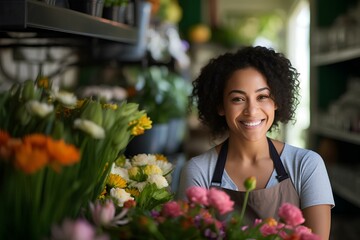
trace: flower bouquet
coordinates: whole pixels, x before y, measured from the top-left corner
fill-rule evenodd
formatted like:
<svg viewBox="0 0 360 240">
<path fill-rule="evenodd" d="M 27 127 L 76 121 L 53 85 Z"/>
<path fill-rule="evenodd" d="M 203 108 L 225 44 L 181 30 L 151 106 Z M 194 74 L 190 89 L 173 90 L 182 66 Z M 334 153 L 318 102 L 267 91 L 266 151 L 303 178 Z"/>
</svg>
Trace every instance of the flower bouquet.
<svg viewBox="0 0 360 240">
<path fill-rule="evenodd" d="M 137 104 L 124 102 L 117 104 L 108 103 L 87 99 L 78 100 L 74 94 L 52 88 L 48 80 L 43 78 L 36 81 L 29 81 L 19 84 L 14 84 L 9 91 L 0 93 L 0 190 L 1 196 L 0 203 L 3 208 L 0 217 L 0 239 L 40 239 L 49 234 L 51 225 L 60 222 L 66 217 L 75 218 L 79 216 L 90 201 L 94 201 L 104 189 L 106 180 L 116 159 L 123 153 L 129 141 L 135 136 L 142 134 L 147 129 L 151 129 L 151 121 L 144 111 L 140 111 Z"/>
<path fill-rule="evenodd" d="M 106 182 L 105 188 L 100 197 L 102 199 L 111 197 L 116 202 L 119 207 L 123 207 L 124 203 L 129 200 L 135 200 L 137 207 L 144 210 L 151 210 L 157 206 L 171 200 L 173 196 L 170 191 L 169 185 L 171 182 L 171 173 L 173 169 L 173 165 L 167 159 L 164 155 L 158 154 L 138 154 L 128 159 L 123 156 L 119 157 L 117 161 L 114 162 L 111 172 Z"/>
</svg>

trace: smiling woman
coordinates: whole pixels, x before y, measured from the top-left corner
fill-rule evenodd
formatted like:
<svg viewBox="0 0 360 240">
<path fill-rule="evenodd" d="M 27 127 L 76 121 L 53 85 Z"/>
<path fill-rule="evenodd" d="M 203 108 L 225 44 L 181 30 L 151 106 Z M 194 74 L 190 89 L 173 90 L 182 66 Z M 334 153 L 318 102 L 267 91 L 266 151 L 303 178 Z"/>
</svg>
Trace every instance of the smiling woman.
<svg viewBox="0 0 360 240">
<path fill-rule="evenodd" d="M 226 53 L 210 60 L 208 64 L 202 68 L 199 76 L 194 80 L 192 96 L 197 103 L 200 121 L 210 129 L 214 139 L 220 138 L 225 140 L 218 145 L 188 161 L 182 170 L 178 196 L 184 199 L 186 190 L 189 186 L 197 186 L 209 188 L 214 187 L 221 188 L 230 195 L 237 208 L 241 207 L 244 201 L 245 191 L 243 181 L 253 175 L 257 180 L 256 189 L 250 193 L 248 207 L 245 213 L 248 222 L 258 218 L 272 218 L 279 219 L 277 210 L 283 203 L 290 203 L 300 208 L 304 214 L 305 224 L 324 239 L 328 239 L 330 230 L 330 213 L 334 203 L 331 187 L 325 165 L 320 155 L 312 151 L 296 147 L 267 137 L 267 133 L 278 129 L 279 123 L 287 123 L 295 119 L 295 110 L 298 104 L 299 88 L 299 74 L 288 59 L 283 54 L 266 47 L 258 46 L 254 47 L 245 47 L 233 53 Z"/>
</svg>

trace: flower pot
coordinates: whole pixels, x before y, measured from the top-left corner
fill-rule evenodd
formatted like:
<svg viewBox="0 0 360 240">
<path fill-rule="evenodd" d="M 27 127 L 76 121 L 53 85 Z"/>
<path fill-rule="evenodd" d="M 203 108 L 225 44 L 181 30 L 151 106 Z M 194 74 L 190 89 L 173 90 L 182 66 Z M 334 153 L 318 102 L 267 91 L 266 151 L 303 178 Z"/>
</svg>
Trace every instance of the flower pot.
<svg viewBox="0 0 360 240">
<path fill-rule="evenodd" d="M 169 126 L 166 144 L 165 143 L 164 152 L 166 154 L 172 154 L 178 152 L 181 144 L 184 139 L 186 130 L 186 120 L 183 118 L 176 118 L 169 121 Z"/>
<path fill-rule="evenodd" d="M 127 146 L 125 153 L 126 156 L 131 156 L 142 153 L 151 154 L 163 153 L 166 143 L 168 139 L 168 133 L 169 125 L 166 123 L 162 124 L 154 124 L 151 129 L 145 131 L 143 135 L 136 136 Z"/>
</svg>

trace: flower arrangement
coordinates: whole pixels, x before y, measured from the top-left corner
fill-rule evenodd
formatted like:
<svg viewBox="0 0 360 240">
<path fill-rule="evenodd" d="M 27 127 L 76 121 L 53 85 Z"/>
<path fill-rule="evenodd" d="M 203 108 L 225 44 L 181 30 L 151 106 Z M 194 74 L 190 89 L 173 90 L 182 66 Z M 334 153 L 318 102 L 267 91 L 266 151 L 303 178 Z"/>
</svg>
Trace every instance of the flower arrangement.
<svg viewBox="0 0 360 240">
<path fill-rule="evenodd" d="M 102 199 L 111 197 L 116 202 L 119 207 L 123 207 L 124 203 L 130 200 L 135 200 L 138 208 L 146 210 L 150 210 L 161 204 L 170 200 L 174 197 L 170 192 L 169 184 L 171 183 L 171 173 L 173 169 L 173 165 L 167 159 L 164 155 L 158 154 L 138 154 L 128 159 L 123 156 L 119 157 L 117 161 L 115 161 L 112 167 L 111 172 L 106 182 L 105 188 L 100 197 Z"/>
<path fill-rule="evenodd" d="M 54 238 L 59 233 L 58 229 L 62 229 L 60 236 L 67 234 L 69 240 L 78 233 L 79 229 L 78 225 L 85 224 L 92 237 L 88 239 L 128 239 L 156 239 L 160 240 L 167 239 L 218 239 L 235 240 L 242 239 L 277 240 L 285 239 L 314 240 L 320 240 L 319 236 L 312 233 L 310 229 L 302 225 L 304 221 L 301 210 L 297 207 L 291 204 L 287 203 L 282 204 L 278 211 L 279 221 L 272 218 L 266 219 L 256 219 L 251 225 L 244 224 L 243 215 L 247 204 L 244 204 L 240 212 L 233 209 L 234 203 L 226 193 L 219 189 L 215 188 L 189 187 L 186 193 L 187 197 L 187 201 L 181 200 L 171 200 L 157 206 L 151 210 L 147 210 L 137 207 L 136 201 L 130 199 L 123 203 L 123 207 L 115 206 L 113 199 L 98 200 L 95 205 L 90 203 L 91 215 L 87 218 L 74 220 L 70 223 L 65 221 L 62 226 L 56 228 L 53 233 L 53 239 L 64 239 L 62 238 Z M 245 185 L 248 193 L 255 188 L 256 178 L 250 178 L 245 181 Z"/>
<path fill-rule="evenodd" d="M 14 84 L 10 90 L 0 94 L 0 190 L 1 196 L 0 203 L 3 208 L 0 218 L 0 239 L 40 239 L 50 233 L 50 226 L 61 221 L 66 217 L 74 218 L 80 215 L 89 201 L 95 201 L 104 189 L 106 180 L 116 159 L 123 153 L 127 145 L 132 138 L 143 133 L 152 127 L 152 123 L 144 111 L 140 111 L 137 104 L 124 102 L 117 104 L 105 103 L 88 98 L 79 100 L 73 93 L 55 89 L 46 78 L 40 78 L 35 81 L 28 80 L 20 84 Z"/>
<path fill-rule="evenodd" d="M 279 207 L 278 214 L 281 220 L 277 221 L 273 218 L 265 219 L 256 219 L 252 225 L 245 225 L 243 221 L 243 214 L 233 210 L 234 203 L 226 193 L 221 190 L 214 188 L 207 189 L 199 187 L 191 187 L 186 190 L 188 201 L 170 201 L 162 205 L 161 209 L 155 209 L 149 214 L 139 214 L 132 220 L 138 224 L 132 229 L 141 235 L 140 239 L 180 239 L 225 239 L 229 240 L 236 239 L 264 239 L 281 240 L 279 239 L 319 240 L 320 237 L 312 233 L 310 229 L 302 225 L 304 221 L 301 210 L 292 204 L 286 203 Z"/>
</svg>

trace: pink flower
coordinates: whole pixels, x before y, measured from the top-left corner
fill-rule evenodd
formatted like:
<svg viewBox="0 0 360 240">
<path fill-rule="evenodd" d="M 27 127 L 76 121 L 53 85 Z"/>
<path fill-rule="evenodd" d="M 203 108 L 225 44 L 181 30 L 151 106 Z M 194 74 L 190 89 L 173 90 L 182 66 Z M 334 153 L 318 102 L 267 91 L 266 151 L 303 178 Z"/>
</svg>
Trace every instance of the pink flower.
<svg viewBox="0 0 360 240">
<path fill-rule="evenodd" d="M 317 235 L 312 233 L 310 228 L 309 228 L 305 226 L 297 226 L 295 229 L 294 233 L 298 235 L 299 235 L 301 240 L 320 240 L 320 237 Z"/>
<path fill-rule="evenodd" d="M 210 188 L 208 191 L 207 195 L 208 199 L 208 203 L 219 211 L 220 214 L 225 214 L 233 210 L 234 203 L 235 202 L 230 199 L 229 195 L 224 192 L 224 191 L 216 189 L 217 188 Z"/>
<path fill-rule="evenodd" d="M 109 225 L 109 224 L 114 217 L 116 212 L 115 207 L 112 201 L 106 201 L 103 206 L 99 201 L 95 202 L 95 204 L 91 203 L 90 204 L 90 209 L 93 221 L 98 226 L 104 226 Z"/>
<path fill-rule="evenodd" d="M 206 206 L 208 205 L 207 189 L 202 187 L 194 186 L 190 187 L 186 190 L 187 199 L 188 198 L 190 202 L 195 203 L 197 203 Z"/>
<path fill-rule="evenodd" d="M 300 240 L 319 240 L 321 239 L 320 236 L 317 235 L 312 233 L 302 233 L 300 236 Z"/>
<path fill-rule="evenodd" d="M 269 235 L 276 234 L 277 232 L 277 226 L 273 226 L 268 224 L 265 224 L 260 227 L 260 232 L 261 232 L 263 236 L 267 236 Z"/>
<path fill-rule="evenodd" d="M 279 217 L 284 220 L 285 223 L 292 226 L 296 226 L 301 224 L 304 223 L 305 219 L 303 217 L 301 210 L 297 207 L 296 206 L 289 203 L 285 203 L 281 205 L 278 212 Z"/>
<path fill-rule="evenodd" d="M 180 205 L 175 201 L 172 201 L 165 203 L 162 208 L 162 215 L 166 217 L 174 217 L 174 218 L 179 216 L 183 213 L 182 212 Z"/>
<path fill-rule="evenodd" d="M 109 200 L 108 200 L 103 204 L 102 204 L 98 201 L 97 200 L 95 204 L 91 203 L 90 204 L 90 210 L 94 224 L 98 226 L 111 226 L 122 225 L 128 223 L 128 219 L 124 218 L 128 212 L 130 210 L 127 208 L 123 208 L 121 212 L 117 215 L 115 217 L 116 210 L 113 201 Z"/>
<path fill-rule="evenodd" d="M 107 240 L 110 238 L 106 235 L 97 236 L 94 228 L 90 223 L 85 220 L 80 219 L 76 220 L 73 220 L 67 219 L 63 222 L 62 226 L 54 226 L 52 229 L 52 235 L 51 239 L 54 240 Z"/>
</svg>

